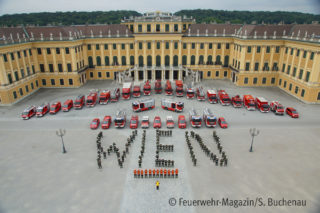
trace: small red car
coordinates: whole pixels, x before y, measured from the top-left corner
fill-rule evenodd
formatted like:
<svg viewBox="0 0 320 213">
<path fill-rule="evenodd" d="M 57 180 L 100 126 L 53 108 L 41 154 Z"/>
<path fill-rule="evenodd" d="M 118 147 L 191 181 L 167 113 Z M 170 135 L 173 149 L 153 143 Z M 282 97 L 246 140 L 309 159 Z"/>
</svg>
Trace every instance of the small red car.
<svg viewBox="0 0 320 213">
<path fill-rule="evenodd" d="M 149 117 L 147 116 L 143 116 L 142 119 L 141 124 L 141 128 L 149 128 Z"/>
<path fill-rule="evenodd" d="M 94 118 L 90 124 L 90 128 L 93 129 L 97 129 L 99 126 L 100 122 L 99 118 L 95 118 L 95 120 Z"/>
<path fill-rule="evenodd" d="M 287 107 L 286 109 L 286 113 L 293 118 L 299 118 L 299 114 L 298 113 L 295 109 L 291 107 Z"/>
<path fill-rule="evenodd" d="M 228 126 L 227 122 L 226 121 L 223 117 L 219 117 L 218 122 L 221 128 L 227 128 Z"/>
<path fill-rule="evenodd" d="M 69 99 L 65 101 L 63 105 L 62 109 L 64 112 L 68 112 L 73 106 L 73 100 L 71 99 Z"/>
<path fill-rule="evenodd" d="M 184 115 L 179 115 L 178 120 L 178 127 L 181 129 L 185 129 L 187 124 L 186 125 L 186 120 Z"/>
<path fill-rule="evenodd" d="M 111 116 L 105 116 L 102 122 L 101 123 L 101 128 L 104 129 L 108 129 L 110 126 L 112 122 L 112 120 Z"/>
<path fill-rule="evenodd" d="M 172 116 L 167 116 L 166 122 L 167 128 L 174 128 L 174 121 Z"/>
<path fill-rule="evenodd" d="M 53 103 L 50 107 L 50 114 L 55 114 L 59 111 L 61 110 L 61 102 L 57 102 Z"/>
<path fill-rule="evenodd" d="M 161 118 L 159 116 L 155 116 L 153 124 L 154 129 L 155 128 L 161 128 Z"/>
<path fill-rule="evenodd" d="M 138 116 L 134 116 L 134 114 L 131 118 L 130 123 L 130 127 L 131 129 L 135 129 L 138 128 L 139 121 L 138 120 Z"/>
</svg>

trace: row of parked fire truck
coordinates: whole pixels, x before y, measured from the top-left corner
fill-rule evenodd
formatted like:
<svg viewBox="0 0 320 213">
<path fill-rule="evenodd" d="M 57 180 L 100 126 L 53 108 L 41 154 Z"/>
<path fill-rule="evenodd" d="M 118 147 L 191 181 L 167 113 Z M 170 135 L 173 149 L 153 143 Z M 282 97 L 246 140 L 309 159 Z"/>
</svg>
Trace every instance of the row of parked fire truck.
<svg viewBox="0 0 320 213">
<path fill-rule="evenodd" d="M 189 119 L 191 127 L 198 128 L 202 127 L 202 122 L 207 127 L 216 127 L 217 123 L 219 124 L 221 128 L 226 128 L 229 126 L 223 117 L 217 118 L 208 107 L 203 110 L 203 115 L 199 115 L 195 109 L 189 110 Z M 126 116 L 126 112 L 123 110 L 119 110 L 116 114 L 114 120 L 114 126 L 117 128 L 125 128 L 127 120 Z M 101 129 L 108 129 L 112 124 L 112 117 L 108 115 L 109 116 L 105 116 L 101 122 Z M 135 129 L 139 127 L 139 117 L 136 115 L 132 115 L 130 121 L 130 125 L 128 126 L 132 129 Z M 178 115 L 178 127 L 182 129 L 186 128 L 187 124 L 186 119 L 184 115 Z M 150 125 L 149 116 L 143 116 L 141 122 L 141 128 L 149 128 Z M 173 116 L 167 116 L 166 121 L 166 128 L 174 128 L 175 124 Z M 90 124 L 90 129 L 97 129 L 100 125 L 100 118 L 94 118 Z M 162 124 L 160 116 L 155 116 L 153 123 L 153 128 L 161 128 Z"/>
</svg>

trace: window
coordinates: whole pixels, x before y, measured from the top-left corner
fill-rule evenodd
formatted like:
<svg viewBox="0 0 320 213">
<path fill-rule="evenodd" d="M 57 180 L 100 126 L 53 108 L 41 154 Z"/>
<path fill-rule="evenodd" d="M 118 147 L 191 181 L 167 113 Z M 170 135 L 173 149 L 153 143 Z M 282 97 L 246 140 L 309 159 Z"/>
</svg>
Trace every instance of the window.
<svg viewBox="0 0 320 213">
<path fill-rule="evenodd" d="M 6 76 L 8 77 L 9 84 L 12 84 L 13 83 L 12 76 L 10 73 Z"/>
<path fill-rule="evenodd" d="M 11 60 L 14 60 L 14 54 L 12 53 L 10 53 L 11 57 Z"/>
<path fill-rule="evenodd" d="M 69 54 L 70 52 L 69 48 L 67 46 L 65 49 L 66 54 Z"/>
<path fill-rule="evenodd" d="M 40 72 L 45 72 L 44 64 L 40 64 Z"/>
<path fill-rule="evenodd" d="M 132 65 L 133 66 L 135 62 L 134 61 L 134 56 L 130 56 L 130 65 Z"/>
<path fill-rule="evenodd" d="M 7 59 L 7 55 L 5 54 L 3 55 L 4 61 L 5 62 L 9 61 Z"/>
<path fill-rule="evenodd" d="M 59 72 L 63 72 L 63 70 L 62 63 L 61 65 L 59 62 L 58 67 Z"/>
<path fill-rule="evenodd" d="M 209 43 L 209 49 L 212 49 L 213 46 L 212 43 Z"/>
<path fill-rule="evenodd" d="M 174 24 L 174 31 L 177 32 L 178 30 L 178 24 Z"/>
<path fill-rule="evenodd" d="M 187 63 L 187 57 L 188 56 L 184 55 L 182 57 L 182 65 L 186 65 Z"/>
<path fill-rule="evenodd" d="M 289 91 L 293 90 L 292 89 L 292 84 L 290 82 L 289 87 Z"/>
<path fill-rule="evenodd" d="M 276 61 L 273 65 L 272 70 L 274 71 L 278 71 L 278 65 Z"/>
<path fill-rule="evenodd" d="M 286 88 L 287 82 L 285 80 L 284 83 L 283 87 Z"/>
<path fill-rule="evenodd" d="M 102 73 L 100 72 L 98 72 L 98 78 L 101 78 L 102 77 Z"/>
<path fill-rule="evenodd" d="M 27 53 L 25 49 L 24 51 L 23 49 L 24 57 L 27 57 Z"/>
<path fill-rule="evenodd" d="M 300 54 L 300 50 L 298 48 L 296 55 L 297 56 L 301 55 Z"/>
<path fill-rule="evenodd" d="M 195 56 L 193 54 L 191 57 L 191 65 L 195 65 Z"/>
<path fill-rule="evenodd" d="M 157 24 L 156 27 L 156 32 L 160 32 L 160 24 Z"/>
<path fill-rule="evenodd" d="M 42 53 L 41 48 L 37 48 L 37 52 L 40 56 Z"/>
<path fill-rule="evenodd" d="M 278 53 L 280 52 L 280 47 L 278 46 L 276 46 L 276 48 L 275 52 Z"/>
<path fill-rule="evenodd" d="M 89 50 L 91 50 L 91 45 L 89 43 L 87 46 L 88 51 Z"/>
<path fill-rule="evenodd" d="M 178 66 L 178 57 L 176 54 L 173 58 L 173 66 Z"/>
<path fill-rule="evenodd" d="M 19 88 L 19 92 L 21 96 L 23 96 L 23 92 L 22 88 Z"/>
<path fill-rule="evenodd" d="M 49 64 L 49 72 L 54 72 L 53 64 Z"/>
<path fill-rule="evenodd" d="M 46 79 L 42 79 L 42 85 L 45 86 L 46 86 Z"/>
<path fill-rule="evenodd" d="M 161 56 L 157 55 L 159 56 L 156 56 L 156 66 L 161 66 Z"/>
<path fill-rule="evenodd" d="M 117 49 L 117 45 L 115 44 L 113 44 L 113 49 L 116 50 Z"/>
<path fill-rule="evenodd" d="M 250 67 L 250 63 L 248 62 L 247 61 L 245 68 L 246 71 L 249 71 Z"/>
<path fill-rule="evenodd" d="M 267 46 L 266 49 L 266 53 L 270 53 L 270 46 Z"/>
<path fill-rule="evenodd" d="M 297 85 L 295 88 L 295 94 L 297 94 L 299 90 L 299 87 Z"/>
<path fill-rule="evenodd" d="M 18 58 L 21 58 L 20 52 L 19 51 L 17 52 Z"/>
<path fill-rule="evenodd" d="M 106 72 L 106 77 L 109 78 L 110 76 L 110 72 Z"/>
<path fill-rule="evenodd" d="M 230 47 L 229 43 L 226 43 L 226 49 L 229 49 Z"/>
<path fill-rule="evenodd" d="M 31 84 L 31 88 L 33 91 L 34 87 L 34 84 L 32 82 Z"/>
<path fill-rule="evenodd" d="M 108 48 L 108 44 L 104 44 L 104 49 L 107 50 Z"/>
<path fill-rule="evenodd" d="M 51 49 L 49 48 L 47 48 L 47 54 L 51 54 Z"/>
<path fill-rule="evenodd" d="M 165 45 L 166 49 L 169 49 L 169 42 L 166 42 Z"/>
<path fill-rule="evenodd" d="M 31 68 L 27 67 L 27 74 L 29 77 L 30 73 L 30 69 Z"/>
<path fill-rule="evenodd" d="M 178 49 L 178 42 L 174 42 L 174 49 Z"/>
<path fill-rule="evenodd" d="M 211 77 L 211 71 L 208 71 L 207 73 L 207 77 Z"/>
<path fill-rule="evenodd" d="M 150 49 L 151 49 L 151 42 L 148 42 L 147 44 L 147 48 Z"/>
<path fill-rule="evenodd" d="M 96 59 L 97 66 L 101 66 L 101 57 L 99 56 L 97 56 Z"/>
<path fill-rule="evenodd" d="M 288 65 L 287 70 L 287 74 L 290 74 L 291 65 Z"/>
<path fill-rule="evenodd" d="M 262 80 L 262 84 L 266 84 L 266 77 L 263 77 Z"/>
<path fill-rule="evenodd" d="M 275 78 L 273 76 L 271 79 L 271 84 L 275 84 Z"/>
<path fill-rule="evenodd" d="M 32 67 L 32 73 L 35 74 L 35 69 L 33 64 Z"/>
<path fill-rule="evenodd" d="M 156 44 L 158 50 L 159 48 L 160 50 L 160 42 L 157 42 L 157 46 Z"/>
<path fill-rule="evenodd" d="M 56 48 L 56 54 L 60 54 L 60 48 Z"/>
<path fill-rule="evenodd" d="M 17 98 L 17 94 L 15 90 L 13 93 L 14 100 L 15 99 Z"/>
<path fill-rule="evenodd" d="M 259 63 L 257 62 L 256 61 L 254 70 L 257 71 L 259 70 Z"/>
<path fill-rule="evenodd" d="M 261 51 L 261 47 L 259 46 L 257 46 L 257 53 L 260 53 Z"/>
<path fill-rule="evenodd" d="M 64 84 L 64 79 L 60 79 L 60 85 L 63 86 Z"/>
<path fill-rule="evenodd" d="M 113 56 L 113 64 L 115 65 L 119 65 L 117 56 Z"/>
<path fill-rule="evenodd" d="M 303 69 L 300 69 L 299 78 L 300 79 L 302 79 L 303 73 Z"/>
<path fill-rule="evenodd" d="M 93 63 L 93 59 L 90 55 L 88 58 L 88 60 L 89 68 L 93 68 L 94 67 Z"/>
<path fill-rule="evenodd" d="M 170 58 L 167 54 L 165 57 L 165 66 L 169 66 L 170 64 Z"/>
<path fill-rule="evenodd" d="M 69 85 L 73 85 L 73 79 L 69 79 Z"/>
<path fill-rule="evenodd" d="M 51 79 L 51 85 L 54 86 L 55 84 L 55 79 Z"/>
<path fill-rule="evenodd" d="M 257 84 L 257 80 L 258 80 L 256 76 L 254 79 L 253 77 L 253 84 Z"/>
<path fill-rule="evenodd" d="M 168 32 L 169 32 L 169 24 L 166 24 L 165 27 L 165 31 Z"/>
<path fill-rule="evenodd" d="M 304 97 L 305 93 L 305 90 L 303 88 L 301 91 L 301 97 Z"/>
<path fill-rule="evenodd" d="M 187 49 L 187 44 L 185 43 L 183 43 L 183 49 Z"/>
<path fill-rule="evenodd" d="M 245 77 L 244 80 L 244 84 L 248 84 L 248 77 Z"/>
<path fill-rule="evenodd" d="M 247 53 L 251 53 L 251 46 L 248 46 L 247 49 Z"/>
<path fill-rule="evenodd" d="M 295 66 L 293 70 L 292 76 L 295 77 L 296 75 L 297 68 Z"/>
<path fill-rule="evenodd" d="M 282 83 L 282 79 L 279 79 L 279 85 L 280 87 Z"/>
<path fill-rule="evenodd" d="M 215 76 L 218 77 L 219 77 L 219 71 L 216 71 Z"/>
<path fill-rule="evenodd" d="M 288 52 L 288 47 L 286 47 L 285 54 L 289 53 Z"/>
<path fill-rule="evenodd" d="M 282 72 L 286 71 L 285 70 L 286 64 L 283 64 L 282 68 Z"/>
<path fill-rule="evenodd" d="M 121 49 L 124 50 L 125 50 L 125 44 L 121 44 Z"/>
<path fill-rule="evenodd" d="M 69 64 L 68 62 L 67 67 L 68 72 L 72 72 L 72 67 L 70 62 Z"/>
<path fill-rule="evenodd" d="M 140 23 L 138 26 L 138 32 L 142 32 L 142 25 Z"/>
<path fill-rule="evenodd" d="M 269 71 L 269 69 L 268 62 L 265 62 L 264 64 L 263 71 Z"/>
<path fill-rule="evenodd" d="M 130 49 L 134 49 L 134 47 L 133 43 L 130 43 Z"/>
<path fill-rule="evenodd" d="M 186 30 L 186 24 L 183 24 L 183 30 Z"/>
<path fill-rule="evenodd" d="M 147 32 L 151 32 L 151 25 L 149 24 L 147 24 Z"/>
<path fill-rule="evenodd" d="M 204 44 L 202 43 L 200 43 L 200 49 L 204 49 Z"/>
<path fill-rule="evenodd" d="M 308 72 L 307 70 L 305 80 L 307 82 L 309 82 L 310 74 L 309 70 Z"/>
<path fill-rule="evenodd" d="M 39 86 L 38 81 L 37 79 L 36 81 L 36 87 L 38 87 Z"/>
<path fill-rule="evenodd" d="M 307 52 L 308 51 L 304 51 L 303 56 L 303 58 L 306 58 Z"/>
<path fill-rule="evenodd" d="M 93 72 L 90 72 L 90 78 L 93 78 Z"/>
<path fill-rule="evenodd" d="M 143 47 L 143 46 L 142 42 L 139 42 L 139 49 L 142 49 Z"/>
<path fill-rule="evenodd" d="M 221 43 L 218 43 L 217 45 L 217 49 L 221 49 Z"/>
<path fill-rule="evenodd" d="M 122 65 L 125 66 L 126 64 L 126 58 L 127 57 L 123 56 L 121 58 Z"/>
<path fill-rule="evenodd" d="M 21 74 L 21 77 L 24 78 L 25 74 L 23 69 L 20 70 Z"/>
<path fill-rule="evenodd" d="M 310 59 L 311 60 L 315 59 L 314 58 L 314 52 L 311 52 Z"/>
<path fill-rule="evenodd" d="M 110 64 L 109 57 L 107 56 L 105 56 L 105 66 L 109 66 Z"/>
<path fill-rule="evenodd" d="M 192 43 L 191 47 L 192 45 L 192 49 L 195 49 L 195 43 Z"/>
<path fill-rule="evenodd" d="M 224 71 L 224 77 L 227 77 L 228 72 L 226 71 Z"/>
</svg>

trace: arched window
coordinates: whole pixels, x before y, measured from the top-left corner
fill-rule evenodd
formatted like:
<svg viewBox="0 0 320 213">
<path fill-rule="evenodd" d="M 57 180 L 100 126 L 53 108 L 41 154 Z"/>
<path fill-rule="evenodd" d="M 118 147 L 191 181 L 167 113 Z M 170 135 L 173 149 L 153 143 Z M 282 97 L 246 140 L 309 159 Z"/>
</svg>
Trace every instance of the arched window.
<svg viewBox="0 0 320 213">
<path fill-rule="evenodd" d="M 105 65 L 108 66 L 110 65 L 109 57 L 107 56 L 105 56 Z"/>
<path fill-rule="evenodd" d="M 121 57 L 122 63 L 122 65 L 125 66 L 126 64 L 126 57 L 124 56 Z"/>
<path fill-rule="evenodd" d="M 135 64 L 134 60 L 134 56 L 130 56 L 130 65 L 134 66 L 134 62 Z"/>
<path fill-rule="evenodd" d="M 221 64 L 221 59 L 220 55 L 217 55 L 216 58 L 216 64 Z"/>
<path fill-rule="evenodd" d="M 143 65 L 143 56 L 139 56 L 139 67 L 143 67 L 144 63 Z"/>
<path fill-rule="evenodd" d="M 167 54 L 165 57 L 165 66 L 169 66 L 170 64 L 170 58 Z"/>
<path fill-rule="evenodd" d="M 161 58 L 158 54 L 156 57 L 156 66 L 161 66 Z"/>
<path fill-rule="evenodd" d="M 195 56 L 193 54 L 191 57 L 191 65 L 195 65 Z"/>
<path fill-rule="evenodd" d="M 148 67 L 152 66 L 152 56 L 148 55 L 147 58 L 147 66 L 150 66 Z"/>
<path fill-rule="evenodd" d="M 178 57 L 176 54 L 173 58 L 173 66 L 178 66 Z"/>
<path fill-rule="evenodd" d="M 201 55 L 199 57 L 199 65 L 205 64 L 204 63 L 204 57 L 205 56 Z"/>
<path fill-rule="evenodd" d="M 187 57 L 188 56 L 184 55 L 182 57 L 182 65 L 186 65 L 187 63 Z"/>
<path fill-rule="evenodd" d="M 90 56 L 89 55 L 88 60 L 89 68 L 94 68 L 93 61 L 92 57 Z"/>
<path fill-rule="evenodd" d="M 101 57 L 99 56 L 97 56 L 96 59 L 97 66 L 101 66 Z"/>
<path fill-rule="evenodd" d="M 114 66 L 119 65 L 117 56 L 113 56 L 113 65 L 116 65 Z"/>
<path fill-rule="evenodd" d="M 210 65 L 214 64 L 213 63 L 212 59 L 212 55 L 209 55 L 207 60 L 207 64 Z"/>
<path fill-rule="evenodd" d="M 224 67 L 228 67 L 229 65 L 229 57 L 227 54 L 224 59 Z"/>
</svg>

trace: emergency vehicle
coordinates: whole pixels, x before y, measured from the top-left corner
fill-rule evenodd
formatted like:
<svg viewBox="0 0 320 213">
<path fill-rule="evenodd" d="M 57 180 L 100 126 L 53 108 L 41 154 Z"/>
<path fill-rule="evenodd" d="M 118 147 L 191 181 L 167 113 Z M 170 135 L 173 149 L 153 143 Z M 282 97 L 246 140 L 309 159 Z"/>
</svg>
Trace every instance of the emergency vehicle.
<svg viewBox="0 0 320 213">
<path fill-rule="evenodd" d="M 34 106 L 29 106 L 22 112 L 21 117 L 25 120 L 30 119 L 32 117 L 36 114 L 36 107 Z"/>
<path fill-rule="evenodd" d="M 207 97 L 209 102 L 212 103 L 218 103 L 218 101 L 217 94 L 215 90 L 207 90 Z"/>
<path fill-rule="evenodd" d="M 181 80 L 176 80 L 176 95 L 177 97 L 181 97 L 184 96 L 184 92 L 183 83 Z"/>
<path fill-rule="evenodd" d="M 104 90 L 100 93 L 99 98 L 99 104 L 107 104 L 109 102 L 110 98 L 110 91 L 108 90 Z"/>
<path fill-rule="evenodd" d="M 131 90 L 132 84 L 131 82 L 127 82 L 123 84 L 122 93 L 122 98 L 125 99 L 130 99 L 131 97 Z"/>
<path fill-rule="evenodd" d="M 83 95 L 78 95 L 75 101 L 74 105 L 75 109 L 82 109 L 85 104 L 85 96 Z"/>
<path fill-rule="evenodd" d="M 141 122 L 141 128 L 149 128 L 149 122 L 150 124 L 149 120 L 149 116 L 143 116 Z"/>
<path fill-rule="evenodd" d="M 195 94 L 194 88 L 190 85 L 188 85 L 186 91 L 186 95 L 188 99 L 190 99 L 194 98 Z"/>
<path fill-rule="evenodd" d="M 141 91 L 140 84 L 135 84 L 133 88 L 133 97 L 137 97 L 136 98 L 141 96 Z"/>
<path fill-rule="evenodd" d="M 143 91 L 144 95 L 150 95 L 151 93 L 151 86 L 149 82 L 149 80 L 147 80 L 143 88 Z"/>
<path fill-rule="evenodd" d="M 125 127 L 126 121 L 126 115 L 125 111 L 120 110 L 118 111 L 117 111 L 114 121 L 116 129 L 117 128 L 121 128 Z"/>
<path fill-rule="evenodd" d="M 73 100 L 71 99 L 69 99 L 65 101 L 62 107 L 62 111 L 67 112 L 73 107 Z"/>
<path fill-rule="evenodd" d="M 291 107 L 287 107 L 286 109 L 286 113 L 293 118 L 299 118 L 299 113 L 296 111 L 297 110 Z"/>
<path fill-rule="evenodd" d="M 224 117 L 220 117 L 218 118 L 218 122 L 220 126 L 220 127 L 224 129 L 228 127 L 228 125 Z"/>
<path fill-rule="evenodd" d="M 166 120 L 166 124 L 167 128 L 174 128 L 174 121 L 172 116 L 167 116 Z"/>
<path fill-rule="evenodd" d="M 51 114 L 55 114 L 59 111 L 61 110 L 61 102 L 56 102 L 52 104 L 51 104 L 49 113 Z"/>
<path fill-rule="evenodd" d="M 257 97 L 256 100 L 256 106 L 260 111 L 261 112 L 269 112 L 270 110 L 270 108 L 268 102 L 265 98 L 261 97 Z"/>
<path fill-rule="evenodd" d="M 98 96 L 98 92 L 96 91 L 91 91 L 87 97 L 86 104 L 87 107 L 94 107 L 96 105 Z"/>
<path fill-rule="evenodd" d="M 197 88 L 197 100 L 202 101 L 206 100 L 205 99 L 205 93 L 202 87 L 201 86 Z"/>
<path fill-rule="evenodd" d="M 138 116 L 132 115 L 130 122 L 130 128 L 133 129 L 137 129 L 138 127 L 139 121 L 138 120 Z"/>
<path fill-rule="evenodd" d="M 162 91 L 161 81 L 159 80 L 158 79 L 155 83 L 155 88 L 154 86 L 155 92 L 156 94 L 160 94 Z"/>
<path fill-rule="evenodd" d="M 173 95 L 173 91 L 171 83 L 168 79 L 166 82 L 165 89 L 166 96 L 167 95 Z"/>
<path fill-rule="evenodd" d="M 202 119 L 200 115 L 198 115 L 195 109 L 193 109 L 189 111 L 189 117 L 190 123 L 192 127 L 201 127 L 202 121 Z"/>
<path fill-rule="evenodd" d="M 44 103 L 42 104 L 36 108 L 36 115 L 37 117 L 41 117 L 48 113 L 50 109 L 50 107 L 49 103 Z"/>
<path fill-rule="evenodd" d="M 147 99 L 135 101 L 132 103 L 132 107 L 134 112 L 139 112 L 153 109 L 154 107 L 155 109 L 155 100 L 150 98 L 148 99 Z"/>
<path fill-rule="evenodd" d="M 100 119 L 98 118 L 94 118 L 90 124 L 90 128 L 93 129 L 97 129 L 98 128 L 100 123 Z"/>
<path fill-rule="evenodd" d="M 159 116 L 155 116 L 153 124 L 154 129 L 155 128 L 161 128 L 162 124 L 161 122 L 161 118 Z"/>
<path fill-rule="evenodd" d="M 277 101 L 272 101 L 270 104 L 270 110 L 272 111 L 277 115 L 284 115 L 284 108 L 282 104 L 281 104 Z"/>
<path fill-rule="evenodd" d="M 237 95 L 233 97 L 232 98 L 232 102 L 231 100 L 233 107 L 237 108 L 241 108 L 242 106 L 242 100 L 240 96 L 241 95 Z"/>
<path fill-rule="evenodd" d="M 101 128 L 104 129 L 109 129 L 110 126 L 112 122 L 112 120 L 111 116 L 105 116 L 102 122 L 101 123 Z"/>
<path fill-rule="evenodd" d="M 209 108 L 205 108 L 203 112 L 203 120 L 206 126 L 209 127 L 216 127 L 217 118 L 214 116 L 212 112 Z"/>
<path fill-rule="evenodd" d="M 173 100 L 169 99 L 162 99 L 161 104 L 162 108 L 168 110 L 178 112 L 182 112 L 184 107 L 184 103 L 182 102 L 177 102 Z"/>
<path fill-rule="evenodd" d="M 111 94 L 110 97 L 110 101 L 113 102 L 117 102 L 119 100 L 120 96 L 120 89 L 119 88 L 115 88 Z"/>
<path fill-rule="evenodd" d="M 178 118 L 178 127 L 181 129 L 185 129 L 187 125 L 186 122 L 185 116 L 183 115 L 179 115 Z"/>
<path fill-rule="evenodd" d="M 243 98 L 243 103 L 246 109 L 249 110 L 255 110 L 255 102 L 254 98 L 250 95 L 244 95 Z"/>
<path fill-rule="evenodd" d="M 218 90 L 218 94 L 221 105 L 225 106 L 230 105 L 231 100 L 230 99 L 229 95 L 224 91 L 226 90 Z"/>
</svg>

